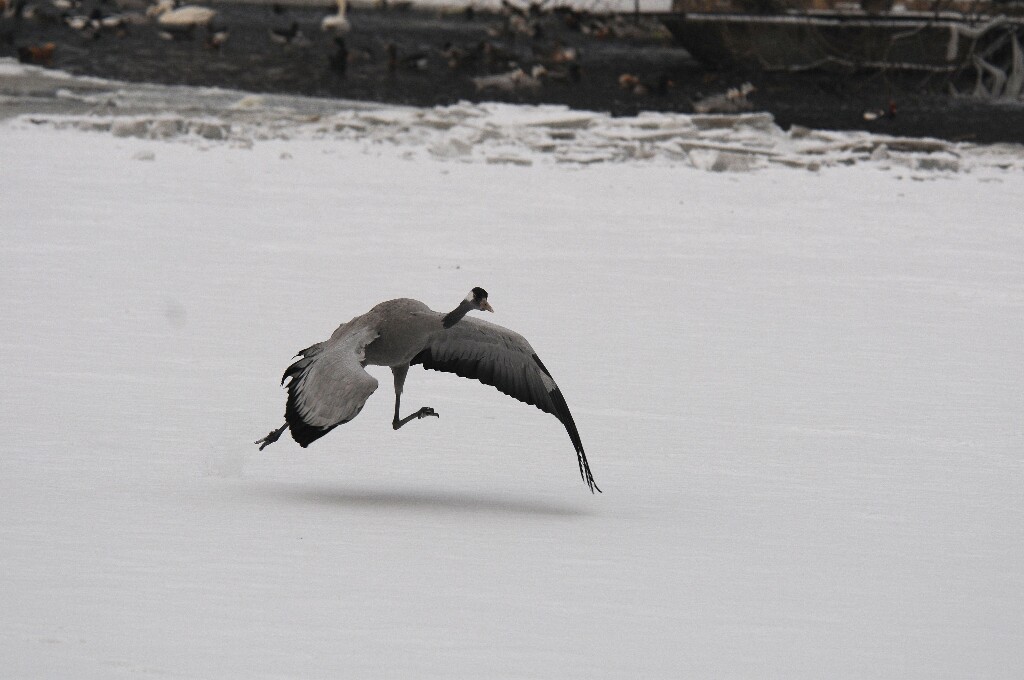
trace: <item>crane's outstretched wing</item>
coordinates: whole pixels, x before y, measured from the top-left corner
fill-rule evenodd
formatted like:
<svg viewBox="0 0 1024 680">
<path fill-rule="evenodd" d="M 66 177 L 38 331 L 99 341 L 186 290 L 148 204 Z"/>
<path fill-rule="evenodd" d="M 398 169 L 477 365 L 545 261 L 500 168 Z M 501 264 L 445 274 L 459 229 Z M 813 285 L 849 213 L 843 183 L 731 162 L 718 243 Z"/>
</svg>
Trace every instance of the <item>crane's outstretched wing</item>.
<svg viewBox="0 0 1024 680">
<path fill-rule="evenodd" d="M 290 378 L 285 417 L 294 440 L 303 447 L 325 435 L 335 427 L 349 421 L 359 413 L 366 401 L 378 386 L 377 380 L 363 369 L 362 361 L 365 357 L 365 347 L 378 336 L 376 330 L 351 323 L 352 328 L 346 329 L 344 325 L 336 331 L 330 340 L 314 345 L 298 353 L 299 358 L 284 372 L 282 384 Z"/>
<path fill-rule="evenodd" d="M 410 364 L 422 364 L 425 369 L 448 372 L 493 386 L 501 392 L 556 416 L 566 428 L 577 454 L 581 477 L 591 490 L 601 491 L 594 482 L 577 428 L 562 393 L 548 371 L 526 339 L 514 332 L 500 326 L 475 318 L 465 317 L 451 327 L 431 335 L 427 347 L 414 357 Z"/>
</svg>

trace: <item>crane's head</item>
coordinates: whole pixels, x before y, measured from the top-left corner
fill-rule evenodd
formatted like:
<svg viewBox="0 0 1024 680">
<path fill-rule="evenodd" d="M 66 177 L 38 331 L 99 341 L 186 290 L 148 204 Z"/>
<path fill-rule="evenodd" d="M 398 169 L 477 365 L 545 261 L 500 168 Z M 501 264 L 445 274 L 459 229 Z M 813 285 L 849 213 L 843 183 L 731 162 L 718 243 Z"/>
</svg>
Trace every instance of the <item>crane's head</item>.
<svg viewBox="0 0 1024 680">
<path fill-rule="evenodd" d="M 479 287 L 474 287 L 469 293 L 465 299 L 465 301 L 471 304 L 472 308 L 483 311 L 488 311 L 493 313 L 494 311 L 488 302 L 488 293 L 483 289 Z"/>
<path fill-rule="evenodd" d="M 474 287 L 464 299 L 459 303 L 458 307 L 443 317 L 443 328 L 450 328 L 465 316 L 469 311 L 476 310 L 494 312 L 487 299 L 488 295 L 486 291 L 479 287 Z"/>
</svg>

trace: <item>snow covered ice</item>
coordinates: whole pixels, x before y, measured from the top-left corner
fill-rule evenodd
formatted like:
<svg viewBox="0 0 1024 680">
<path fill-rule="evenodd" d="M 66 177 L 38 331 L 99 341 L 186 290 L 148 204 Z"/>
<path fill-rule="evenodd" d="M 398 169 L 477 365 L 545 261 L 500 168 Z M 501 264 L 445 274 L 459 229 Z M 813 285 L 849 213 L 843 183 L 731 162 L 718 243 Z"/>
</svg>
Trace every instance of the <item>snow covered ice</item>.
<svg viewBox="0 0 1024 680">
<path fill-rule="evenodd" d="M 425 110 L 117 83 L 49 74 L 0 62 L 0 228 L 0 400 L 0 665 L 10 678 L 586 677 L 591 678 L 1018 678 L 1024 663 L 1024 395 L 1024 167 L 1022 149 L 778 129 L 767 118 L 715 119 L 670 115 L 620 119 L 547 107 L 465 105 Z M 434 407 L 441 415 L 392 432 L 390 374 L 372 368 L 382 385 L 359 417 L 304 450 L 287 439 L 260 453 L 252 442 L 280 423 L 285 393 L 276 383 L 293 354 L 381 300 L 406 295 L 447 310 L 476 284 L 489 290 L 495 321 L 526 335 L 563 388 L 603 495 L 591 496 L 579 478 L 573 449 L 559 421 L 475 382 L 413 368 L 402 405 Z"/>
</svg>

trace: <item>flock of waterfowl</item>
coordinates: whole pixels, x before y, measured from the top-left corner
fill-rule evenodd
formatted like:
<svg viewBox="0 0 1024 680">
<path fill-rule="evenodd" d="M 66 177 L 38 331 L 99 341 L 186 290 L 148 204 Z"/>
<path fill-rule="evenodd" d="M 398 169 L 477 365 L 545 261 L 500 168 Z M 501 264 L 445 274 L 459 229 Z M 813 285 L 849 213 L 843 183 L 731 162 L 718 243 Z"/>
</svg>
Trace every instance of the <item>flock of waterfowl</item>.
<svg viewBox="0 0 1024 680">
<path fill-rule="evenodd" d="M 548 7 L 538 2 L 520 5 L 505 0 L 497 13 L 483 15 L 470 8 L 461 12 L 466 19 L 484 23 L 487 29 L 472 38 L 439 37 L 434 44 L 402 44 L 380 38 L 350 20 L 347 0 L 338 0 L 324 10 L 318 23 L 311 22 L 309 8 L 286 4 L 254 5 L 252 13 L 265 17 L 266 50 L 285 50 L 292 54 L 321 52 L 325 69 L 340 78 L 369 65 L 385 72 L 448 71 L 480 94 L 537 94 L 544 86 L 573 86 L 589 76 L 581 56 L 587 41 L 627 40 L 668 41 L 667 33 L 655 22 L 642 23 L 632 17 L 596 15 L 563 6 Z M 26 24 L 63 25 L 87 41 L 121 37 L 142 31 L 166 41 L 190 41 L 215 54 L 230 48 L 231 34 L 226 8 L 181 3 L 177 0 L 0 0 L 3 18 L 0 28 L 0 44 L 12 45 L 23 62 L 51 66 L 60 47 L 52 41 L 28 42 L 20 36 L 19 28 Z M 636 97 L 665 95 L 674 84 L 671 75 L 664 71 L 649 73 L 622 72 L 614 76 L 602 74 L 611 84 Z M 401 12 L 402 8 L 393 5 L 377 9 Z M 464 18 L 448 15 L 453 22 Z"/>
<path fill-rule="evenodd" d="M 36 22 L 40 24 L 63 24 L 87 39 L 98 39 L 105 36 L 122 37 L 135 27 L 155 25 L 160 38 L 166 40 L 192 40 L 202 37 L 206 46 L 212 49 L 220 49 L 228 40 L 231 31 L 215 8 L 191 4 L 182 4 L 176 0 L 11 0 L 0 0 L 0 13 L 5 25 L 0 38 L 8 42 L 17 41 L 17 28 L 23 22 Z M 324 17 L 321 26 L 323 30 L 344 36 L 349 30 L 346 0 L 338 0 L 335 11 Z M 268 35 L 273 42 L 299 44 L 303 39 L 297 21 L 283 27 L 279 22 L 268 26 Z M 39 45 L 18 45 L 22 60 L 45 64 L 52 56 L 38 51 Z M 271 7 L 276 15 L 288 14 L 284 6 L 276 4 Z"/>
</svg>

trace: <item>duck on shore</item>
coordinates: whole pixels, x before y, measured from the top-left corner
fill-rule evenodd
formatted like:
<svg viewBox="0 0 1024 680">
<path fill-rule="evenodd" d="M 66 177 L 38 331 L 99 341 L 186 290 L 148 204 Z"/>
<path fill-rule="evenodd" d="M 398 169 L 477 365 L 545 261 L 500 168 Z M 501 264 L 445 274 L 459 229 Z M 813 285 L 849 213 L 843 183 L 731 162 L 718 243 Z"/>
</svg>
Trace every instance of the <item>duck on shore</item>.
<svg viewBox="0 0 1024 680">
<path fill-rule="evenodd" d="M 310 39 L 305 36 L 293 14 L 283 5 L 275 2 L 272 6 L 274 22 L 269 30 L 269 36 L 272 42 L 282 45 L 300 47 L 307 47 L 311 45 Z"/>
</svg>

